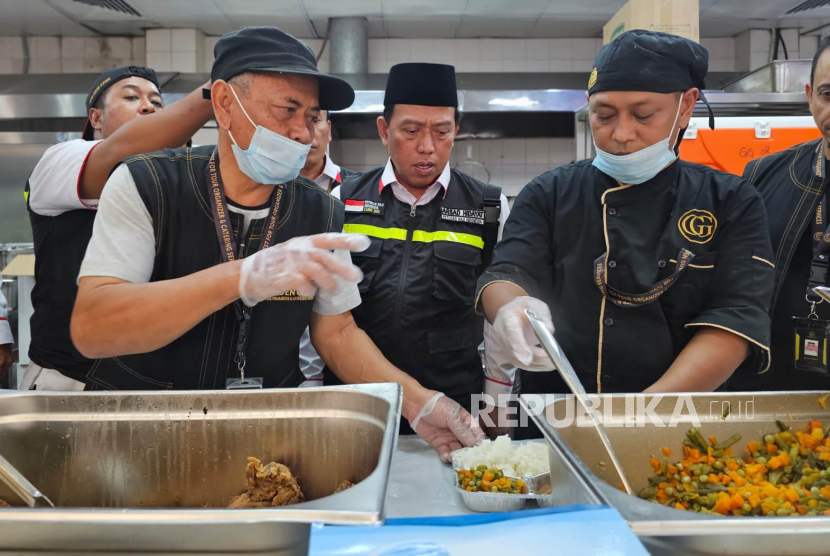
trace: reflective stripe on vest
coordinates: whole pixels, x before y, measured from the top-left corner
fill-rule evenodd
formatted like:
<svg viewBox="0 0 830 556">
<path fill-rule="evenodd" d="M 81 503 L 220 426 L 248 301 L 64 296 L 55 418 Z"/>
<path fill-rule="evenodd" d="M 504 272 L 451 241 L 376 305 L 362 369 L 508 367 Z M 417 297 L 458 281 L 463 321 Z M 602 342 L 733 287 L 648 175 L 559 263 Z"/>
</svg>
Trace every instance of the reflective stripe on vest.
<svg viewBox="0 0 830 556">
<path fill-rule="evenodd" d="M 442 231 L 430 232 L 419 230 L 415 230 L 412 237 L 413 241 L 418 242 L 429 243 L 437 241 L 446 241 L 466 244 L 481 249 L 484 247 L 484 241 L 482 237 L 469 234 Z M 344 233 L 354 233 L 361 234 L 382 239 L 392 239 L 405 241 L 407 237 L 407 230 L 399 228 L 383 228 L 369 225 L 359 224 L 344 224 Z"/>
</svg>

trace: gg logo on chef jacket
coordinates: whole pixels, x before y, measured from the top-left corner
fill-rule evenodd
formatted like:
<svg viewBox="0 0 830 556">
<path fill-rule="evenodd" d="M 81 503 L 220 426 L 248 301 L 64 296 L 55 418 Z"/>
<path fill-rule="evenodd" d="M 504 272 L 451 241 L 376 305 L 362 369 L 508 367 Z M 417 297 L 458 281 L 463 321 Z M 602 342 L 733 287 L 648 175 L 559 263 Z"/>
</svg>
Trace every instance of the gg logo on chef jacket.
<svg viewBox="0 0 830 556">
<path fill-rule="evenodd" d="M 692 209 L 681 216 L 678 221 L 678 228 L 684 238 L 694 243 L 704 244 L 711 240 L 717 228 L 717 221 L 713 214 L 708 211 L 699 209 Z"/>
</svg>

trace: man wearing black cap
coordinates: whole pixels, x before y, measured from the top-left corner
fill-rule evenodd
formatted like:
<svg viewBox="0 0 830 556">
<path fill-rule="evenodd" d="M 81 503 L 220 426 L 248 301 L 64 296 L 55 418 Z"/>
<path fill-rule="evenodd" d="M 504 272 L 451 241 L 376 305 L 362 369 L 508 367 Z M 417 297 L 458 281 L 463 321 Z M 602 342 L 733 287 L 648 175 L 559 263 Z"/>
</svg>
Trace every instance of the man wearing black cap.
<svg viewBox="0 0 830 556">
<path fill-rule="evenodd" d="M 490 268 L 479 281 L 478 306 L 492 322 L 499 361 L 531 371 L 552 371 L 553 366 L 539 346 L 524 314 L 526 308 L 547 320 L 588 392 L 658 392 L 711 391 L 720 386 L 746 359 L 746 371 L 763 372 L 769 364 L 769 304 L 773 272 L 765 212 L 759 193 L 742 178 L 676 159 L 676 148 L 700 95 L 708 65 L 708 52 L 693 41 L 663 33 L 635 30 L 623 34 L 599 52 L 588 86 L 589 115 L 597 157 L 565 166 L 535 178 L 519 194 Z M 565 388 L 557 373 L 522 373 L 523 392 L 562 392 Z"/>
<path fill-rule="evenodd" d="M 76 292 L 77 274 L 91 235 L 97 205 L 105 183 L 114 166 L 124 157 L 161 148 L 182 145 L 211 117 L 210 103 L 202 99 L 200 89 L 164 111 L 157 76 L 152 69 L 134 66 L 114 68 L 98 76 L 86 98 L 87 118 L 82 139 L 63 142 L 48 149 L 37 164 L 26 185 L 26 194 L 33 232 L 36 258 L 35 274 L 36 284 L 32 293 L 34 312 L 31 322 L 30 364 L 22 383 L 23 389 L 64 390 L 82 390 L 86 375 L 92 363 L 75 349 L 70 338 L 69 323 Z"/>
<path fill-rule="evenodd" d="M 481 393 L 485 383 L 478 347 L 482 341 L 484 320 L 475 313 L 473 304 L 476 280 L 489 260 L 508 209 L 500 188 L 482 183 L 449 167 L 449 160 L 459 122 L 458 102 L 454 66 L 440 64 L 406 63 L 391 67 L 385 93 L 383 114 L 377 121 L 379 134 L 390 155 L 386 165 L 347 180 L 333 193 L 346 203 L 346 231 L 371 236 L 371 247 L 353 257 L 365 276 L 359 286 L 363 303 L 353 311 L 356 320 L 390 361 L 428 387 L 440 391 L 470 409 L 472 395 Z M 510 389 L 505 381 L 490 381 L 494 387 Z"/>
<path fill-rule="evenodd" d="M 425 388 L 390 364 L 356 325 L 349 311 L 361 303 L 357 287 L 361 272 L 351 264 L 349 252 L 367 248 L 367 237 L 342 233 L 343 205 L 315 184 L 299 176 L 313 137 L 313 124 L 320 111 L 348 108 L 355 96 L 347 81 L 318 72 L 314 53 L 296 39 L 273 27 L 251 27 L 223 36 L 216 44 L 210 96 L 219 130 L 218 146 L 170 150 L 128 159 L 112 173 L 103 196 L 90 245 L 80 272 L 78 296 L 72 319 L 72 337 L 81 353 L 99 359 L 87 375 L 87 389 L 206 389 L 298 386 L 304 379 L 298 364 L 298 346 L 303 329 L 310 327 L 311 341 L 325 362 L 347 382 L 397 382 L 404 387 L 403 416 L 447 459 L 451 450 L 480 441 L 482 432 L 458 405 Z"/>
<path fill-rule="evenodd" d="M 807 100 L 814 120 L 823 137 L 750 162 L 744 170 L 744 177 L 756 186 L 764 200 L 769 218 L 772 243 L 775 253 L 775 286 L 772 301 L 772 360 L 769 372 L 759 376 L 737 376 L 727 384 L 732 390 L 830 390 L 830 367 L 828 363 L 827 340 L 830 335 L 830 300 L 826 289 L 830 283 L 830 228 L 828 224 L 828 158 L 830 154 L 830 39 L 824 39 L 813 57 L 810 82 L 805 84 Z M 825 288 L 823 297 L 813 291 L 816 287 Z"/>
</svg>

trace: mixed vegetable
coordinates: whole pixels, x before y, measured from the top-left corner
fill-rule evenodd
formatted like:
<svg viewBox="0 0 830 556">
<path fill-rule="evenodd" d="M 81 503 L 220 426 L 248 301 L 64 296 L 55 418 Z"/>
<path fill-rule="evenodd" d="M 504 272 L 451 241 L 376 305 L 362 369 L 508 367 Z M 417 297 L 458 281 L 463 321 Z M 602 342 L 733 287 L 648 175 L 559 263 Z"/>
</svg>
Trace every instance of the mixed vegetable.
<svg viewBox="0 0 830 556">
<path fill-rule="evenodd" d="M 504 476 L 503 471 L 495 467 L 489 468 L 485 465 L 480 465 L 474 468 L 457 470 L 460 488 L 469 492 L 485 492 L 515 494 L 528 494 L 527 486 L 523 480 Z"/>
<path fill-rule="evenodd" d="M 830 431 L 824 432 L 820 420 L 809 421 L 808 431 L 793 431 L 781 422 L 777 422 L 779 430 L 776 434 L 768 434 L 760 441 L 752 441 L 747 444 L 747 454 L 741 457 L 733 456 L 732 447 L 742 439 L 738 433 L 719 443 L 715 437 L 704 438 L 694 427 L 690 428 L 684 440 L 683 459 L 671 465 L 667 459 L 663 462 L 652 456 L 650 463 L 655 473 L 648 480 L 650 485 L 639 492 L 640 498 L 678 509 L 725 515 L 748 516 L 830 515 Z M 671 448 L 662 448 L 662 455 L 666 458 L 671 457 Z"/>
</svg>

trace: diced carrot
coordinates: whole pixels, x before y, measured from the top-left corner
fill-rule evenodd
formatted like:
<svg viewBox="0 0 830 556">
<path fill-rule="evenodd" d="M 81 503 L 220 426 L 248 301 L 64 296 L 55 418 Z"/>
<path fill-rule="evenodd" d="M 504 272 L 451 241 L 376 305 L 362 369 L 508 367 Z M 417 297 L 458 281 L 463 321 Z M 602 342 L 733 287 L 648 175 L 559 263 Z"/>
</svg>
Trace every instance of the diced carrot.
<svg viewBox="0 0 830 556">
<path fill-rule="evenodd" d="M 820 460 L 826 461 L 830 461 L 830 452 L 821 452 L 823 453 L 819 453 L 818 458 Z"/>
<path fill-rule="evenodd" d="M 468 492 L 472 492 L 472 488 L 473 487 L 469 486 L 464 489 Z"/>
<path fill-rule="evenodd" d="M 820 494 L 825 498 L 830 498 L 830 485 L 826 486 L 825 486 L 820 489 Z"/>
<path fill-rule="evenodd" d="M 687 492 L 691 492 L 693 489 L 690 483 L 685 483 L 687 484 L 683 484 L 683 489 Z"/>
<path fill-rule="evenodd" d="M 658 488 L 660 489 L 664 489 L 669 486 L 669 483 L 667 482 L 661 482 L 658 484 Z"/>
<path fill-rule="evenodd" d="M 821 515 L 830 516 L 830 510 L 826 510 L 821 513 L 823 514 Z"/>
<path fill-rule="evenodd" d="M 650 460 L 650 466 L 656 470 L 654 471 L 659 473 L 660 469 L 661 471 L 662 465 L 656 458 L 652 457 Z"/>
<path fill-rule="evenodd" d="M 729 447 L 724 450 L 724 454 L 727 456 L 732 456 L 733 454 L 733 452 L 732 447 Z"/>
<path fill-rule="evenodd" d="M 760 497 L 756 494 L 752 494 L 747 500 L 752 508 L 754 508 L 758 506 L 761 502 L 761 501 Z"/>
<path fill-rule="evenodd" d="M 662 450 L 663 455 L 666 457 L 670 457 L 671 455 L 671 448 L 669 447 L 663 447 Z"/>
<path fill-rule="evenodd" d="M 766 448 L 768 453 L 771 454 L 775 453 L 779 450 L 778 449 L 777 445 L 773 444 L 766 444 Z"/>
<path fill-rule="evenodd" d="M 733 509 L 736 508 L 743 506 L 745 500 L 742 495 L 735 493 L 731 498 L 732 505 Z"/>
<path fill-rule="evenodd" d="M 487 471 L 489 472 L 485 472 L 482 476 L 482 482 L 486 481 L 489 482 L 493 480 L 495 476 L 494 473 Z"/>
<path fill-rule="evenodd" d="M 721 476 L 721 480 L 720 481 L 723 486 L 725 486 L 730 482 L 732 481 L 732 478 L 728 475 L 725 474 Z"/>
<path fill-rule="evenodd" d="M 798 501 L 800 497 L 799 496 L 795 489 L 791 488 L 789 488 L 785 493 L 785 495 L 786 499 L 793 503 Z"/>
<path fill-rule="evenodd" d="M 711 444 L 715 445 L 717 444 L 717 440 L 715 436 L 709 436 L 708 438 Z"/>
<path fill-rule="evenodd" d="M 795 506 L 797 511 L 802 516 L 807 514 L 809 510 L 807 506 L 799 504 Z"/>
<path fill-rule="evenodd" d="M 680 510 L 684 510 L 686 509 L 681 503 L 677 502 L 674 506 L 676 510 L 677 509 Z"/>
<path fill-rule="evenodd" d="M 668 467 L 668 471 L 669 475 L 673 475 L 678 473 L 678 471 L 677 467 L 673 465 L 669 465 Z"/>
<path fill-rule="evenodd" d="M 747 448 L 750 453 L 752 453 L 758 450 L 759 448 L 759 443 L 755 441 L 751 441 L 747 444 Z"/>
<path fill-rule="evenodd" d="M 811 435 L 815 440 L 820 441 L 824 440 L 824 436 L 823 432 L 821 428 L 814 428 L 812 431 Z"/>
<path fill-rule="evenodd" d="M 731 471 L 737 471 L 738 467 L 738 464 L 733 460 L 729 460 L 726 464 L 727 469 Z"/>
<path fill-rule="evenodd" d="M 822 422 L 819 420 L 810 420 L 809 424 L 811 430 L 817 429 L 821 430 L 822 428 Z"/>
</svg>

